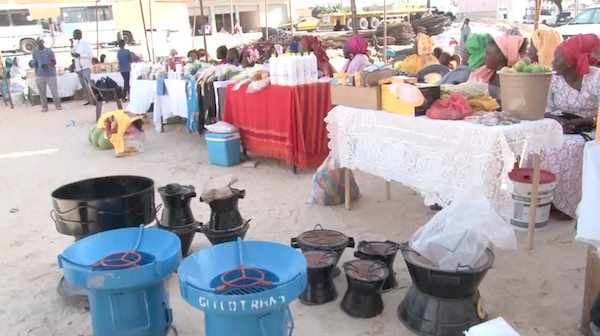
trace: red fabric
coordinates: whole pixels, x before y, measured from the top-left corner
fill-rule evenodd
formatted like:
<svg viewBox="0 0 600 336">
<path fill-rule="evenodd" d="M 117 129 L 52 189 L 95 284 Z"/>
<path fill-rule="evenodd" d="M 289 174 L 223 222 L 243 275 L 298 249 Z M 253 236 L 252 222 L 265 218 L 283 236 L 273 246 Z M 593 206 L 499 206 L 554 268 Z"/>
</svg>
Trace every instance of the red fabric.
<svg viewBox="0 0 600 336">
<path fill-rule="evenodd" d="M 260 156 L 280 158 L 301 168 L 316 168 L 322 163 L 329 153 L 326 125 L 324 119 L 331 108 L 330 89 L 329 83 L 315 83 L 306 85 L 290 86 L 283 86 L 271 85 L 260 91 L 252 93 L 246 93 L 247 85 L 242 86 L 238 91 L 232 91 L 233 83 L 227 87 L 226 100 L 223 120 L 239 128 L 242 144 L 245 149 Z"/>
<path fill-rule="evenodd" d="M 368 44 L 365 38 L 361 35 L 355 35 L 347 39 L 346 43 L 350 52 L 355 55 L 360 54 L 366 54 L 367 50 Z"/>
<path fill-rule="evenodd" d="M 590 73 L 590 65 L 594 65 L 599 61 L 593 54 L 594 51 L 600 48 L 600 38 L 595 34 L 580 34 L 564 41 L 557 47 L 565 58 L 569 64 L 577 66 L 577 74 L 580 76 Z"/>
<path fill-rule="evenodd" d="M 453 120 L 457 120 L 464 119 L 464 117 L 472 115 L 472 109 L 469 104 L 467 100 L 463 97 L 461 93 L 455 91 L 448 99 L 440 100 L 435 101 L 432 105 L 426 112 L 426 116 L 431 119 Z"/>
</svg>

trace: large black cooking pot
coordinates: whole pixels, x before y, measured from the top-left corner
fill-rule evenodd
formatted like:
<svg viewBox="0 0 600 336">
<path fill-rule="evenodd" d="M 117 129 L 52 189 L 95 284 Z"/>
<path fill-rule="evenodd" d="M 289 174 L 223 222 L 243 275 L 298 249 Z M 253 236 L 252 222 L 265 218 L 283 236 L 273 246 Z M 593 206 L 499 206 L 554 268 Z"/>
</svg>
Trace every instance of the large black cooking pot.
<svg viewBox="0 0 600 336">
<path fill-rule="evenodd" d="M 440 270 L 433 262 L 417 253 L 410 248 L 407 243 L 401 245 L 402 254 L 406 263 L 414 285 L 425 294 L 440 298 L 445 298 L 449 299 L 462 298 L 478 293 L 478 287 L 487 272 L 492 266 L 495 258 L 493 253 L 490 249 L 486 249 L 484 254 L 475 265 L 460 267 L 454 271 Z"/>
<path fill-rule="evenodd" d="M 154 194 L 154 183 L 152 179 L 139 176 L 109 176 L 84 180 L 65 185 L 52 192 L 53 209 L 50 214 L 56 225 L 57 231 L 64 234 L 74 236 L 79 239 L 98 232 L 127 227 L 136 227 L 142 224 L 148 224 L 154 221 L 155 217 Z"/>
</svg>

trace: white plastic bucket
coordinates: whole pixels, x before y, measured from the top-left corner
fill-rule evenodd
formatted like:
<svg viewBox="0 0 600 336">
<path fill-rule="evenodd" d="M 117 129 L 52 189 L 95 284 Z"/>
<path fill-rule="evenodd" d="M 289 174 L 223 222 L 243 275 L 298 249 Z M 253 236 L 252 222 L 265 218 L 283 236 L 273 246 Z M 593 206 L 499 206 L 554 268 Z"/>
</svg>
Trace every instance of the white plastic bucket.
<svg viewBox="0 0 600 336">
<path fill-rule="evenodd" d="M 529 168 L 515 169 L 508 174 L 513 184 L 513 189 L 511 193 L 509 208 L 510 214 L 510 223 L 517 228 L 524 229 L 528 228 L 531 205 L 531 200 L 533 173 L 533 169 Z M 540 182 L 538 190 L 538 201 L 535 224 L 535 229 L 540 229 L 546 227 L 548 223 L 554 191 L 556 184 L 556 178 L 554 174 L 548 171 L 541 170 L 540 177 Z"/>
</svg>

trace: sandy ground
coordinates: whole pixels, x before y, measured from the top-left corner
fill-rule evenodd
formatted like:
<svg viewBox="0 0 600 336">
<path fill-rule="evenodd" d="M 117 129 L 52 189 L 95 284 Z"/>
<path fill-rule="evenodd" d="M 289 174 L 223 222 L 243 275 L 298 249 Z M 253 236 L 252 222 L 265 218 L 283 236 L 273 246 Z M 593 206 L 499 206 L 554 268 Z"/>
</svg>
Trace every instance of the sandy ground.
<svg viewBox="0 0 600 336">
<path fill-rule="evenodd" d="M 258 166 L 254 168 L 237 167 L 223 168 L 209 165 L 204 139 L 189 133 L 181 125 L 167 126 L 164 134 L 158 134 L 147 126 L 146 153 L 123 158 L 114 158 L 112 151 L 100 151 L 88 144 L 87 134 L 93 123 L 93 108 L 81 106 L 81 102 L 66 102 L 63 111 L 39 112 L 39 108 L 22 107 L 12 110 L 0 105 L 0 271 L 0 321 L 5 335 L 92 335 L 90 313 L 84 304 L 70 305 L 60 298 L 55 289 L 61 275 L 56 256 L 73 242 L 73 238 L 58 233 L 49 215 L 52 207 L 50 193 L 57 187 L 81 179 L 114 174 L 140 174 L 154 179 L 156 187 L 172 182 L 195 185 L 199 190 L 209 177 L 232 173 L 240 177 L 239 187 L 247 190 L 247 197 L 240 202 L 241 213 L 252 220 L 247 238 L 275 241 L 288 244 L 290 238 L 319 224 L 345 233 L 357 240 L 384 240 L 405 241 L 434 214 L 415 192 L 396 183 L 392 184 L 392 201 L 384 201 L 384 181 L 358 171 L 356 177 L 363 195 L 348 212 L 340 206 L 330 207 L 310 206 L 305 203 L 310 194 L 312 171 L 303 171 L 295 175 L 280 161 L 257 157 Z M 576 335 L 581 315 L 585 258 L 585 246 L 574 241 L 574 224 L 570 222 L 551 222 L 550 226 L 536 234 L 536 247 L 531 253 L 524 249 L 525 232 L 518 232 L 519 250 L 496 252 L 496 262 L 480 286 L 485 308 L 491 317 L 502 316 L 523 335 Z M 356 336 L 369 335 L 412 335 L 396 317 L 396 309 L 410 284 L 410 278 L 402 258 L 394 263 L 400 288 L 384 295 L 385 309 L 381 316 L 365 320 L 352 319 L 339 310 L 339 302 L 346 288 L 346 279 L 340 276 L 334 281 L 341 295 L 335 302 L 316 307 L 305 306 L 296 301 L 291 306 L 296 325 L 295 336 L 332 335 Z M 175 323 L 181 335 L 204 335 L 203 314 L 180 299 L 177 275 L 172 275 L 168 280 Z M 196 199 L 191 203 L 197 221 L 207 221 L 210 208 Z M 198 233 L 191 248 L 198 251 L 209 246 L 207 239 Z M 347 250 L 342 259 L 351 260 L 353 251 Z M 64 127 L 71 118 L 77 124 L 73 127 Z M 156 202 L 161 203 L 157 192 Z"/>
</svg>

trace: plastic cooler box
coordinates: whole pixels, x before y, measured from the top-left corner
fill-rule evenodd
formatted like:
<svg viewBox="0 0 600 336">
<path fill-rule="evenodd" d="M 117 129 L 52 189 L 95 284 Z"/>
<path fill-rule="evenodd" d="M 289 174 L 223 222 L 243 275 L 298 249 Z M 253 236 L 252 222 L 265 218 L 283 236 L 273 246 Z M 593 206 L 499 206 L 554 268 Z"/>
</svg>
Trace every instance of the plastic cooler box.
<svg viewBox="0 0 600 336">
<path fill-rule="evenodd" d="M 240 143 L 240 137 L 239 133 L 207 133 L 205 136 L 209 157 L 210 163 L 215 165 L 226 166 L 231 166 L 239 164 L 241 162 Z"/>
</svg>

